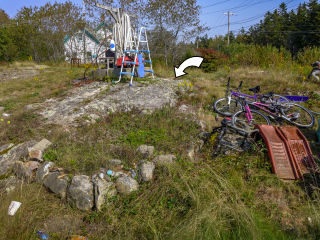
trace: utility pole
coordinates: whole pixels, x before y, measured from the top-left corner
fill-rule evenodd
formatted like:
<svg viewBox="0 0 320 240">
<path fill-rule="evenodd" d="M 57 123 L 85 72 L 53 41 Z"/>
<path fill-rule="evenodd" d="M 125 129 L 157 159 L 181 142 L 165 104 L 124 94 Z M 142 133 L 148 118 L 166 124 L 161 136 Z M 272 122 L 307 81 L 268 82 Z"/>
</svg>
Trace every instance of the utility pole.
<svg viewBox="0 0 320 240">
<path fill-rule="evenodd" d="M 230 15 L 233 15 L 235 13 L 230 13 L 228 10 L 228 13 L 224 13 L 222 14 L 228 15 L 228 40 L 227 44 L 229 47 L 229 41 L 230 43 L 229 38 L 229 33 L 230 19 Z"/>
</svg>

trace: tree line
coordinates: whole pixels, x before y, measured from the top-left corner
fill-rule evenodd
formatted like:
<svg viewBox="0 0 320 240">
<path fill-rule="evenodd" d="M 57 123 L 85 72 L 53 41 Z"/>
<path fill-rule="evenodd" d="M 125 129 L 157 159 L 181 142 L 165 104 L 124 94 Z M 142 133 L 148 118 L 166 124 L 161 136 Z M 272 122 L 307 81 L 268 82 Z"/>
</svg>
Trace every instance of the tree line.
<svg viewBox="0 0 320 240">
<path fill-rule="evenodd" d="M 94 29 L 103 18 L 112 28 L 113 21 L 110 15 L 104 10 L 95 7 L 96 2 L 106 5 L 124 9 L 127 12 L 139 15 L 139 20 L 132 19 L 133 26 L 137 29 L 142 26 L 147 26 L 149 45 L 153 57 L 160 62 L 164 62 L 167 66 L 179 61 L 186 50 L 191 39 L 198 35 L 202 34 L 207 28 L 201 25 L 199 19 L 200 7 L 195 0 L 168 0 L 164 1 L 160 0 L 120 0 L 116 1 L 108 0 L 85 0 L 85 17 L 83 16 L 82 7 L 75 4 L 70 1 L 63 3 L 48 3 L 39 7 L 22 7 L 12 19 L 0 8 L 0 61 L 4 61 L 9 62 L 17 60 L 23 60 L 31 58 L 37 62 L 44 62 L 53 61 L 55 62 L 64 61 L 64 54 L 63 39 L 68 34 L 72 34 L 78 29 Z"/>
</svg>

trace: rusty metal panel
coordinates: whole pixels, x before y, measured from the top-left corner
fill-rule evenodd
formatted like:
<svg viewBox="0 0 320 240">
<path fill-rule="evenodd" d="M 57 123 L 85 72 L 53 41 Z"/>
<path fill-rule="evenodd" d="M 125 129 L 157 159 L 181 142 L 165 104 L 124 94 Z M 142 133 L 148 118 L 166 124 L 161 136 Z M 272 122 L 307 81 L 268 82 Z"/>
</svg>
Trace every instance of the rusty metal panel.
<svg viewBox="0 0 320 240">
<path fill-rule="evenodd" d="M 289 126 L 281 126 L 283 127 L 279 127 L 279 128 L 288 142 L 290 149 L 295 160 L 299 166 L 301 170 L 302 174 L 314 173 L 316 170 L 316 165 L 309 145 L 308 142 L 304 136 L 298 128 Z"/>
<path fill-rule="evenodd" d="M 279 178 L 287 180 L 292 180 L 301 179 L 297 165 L 294 161 L 293 157 L 290 151 L 289 146 L 284 137 L 281 133 L 276 127 L 268 125 L 256 125 L 255 128 L 260 130 L 259 132 L 264 140 L 268 151 L 269 158 L 273 168 L 273 171 Z"/>
</svg>

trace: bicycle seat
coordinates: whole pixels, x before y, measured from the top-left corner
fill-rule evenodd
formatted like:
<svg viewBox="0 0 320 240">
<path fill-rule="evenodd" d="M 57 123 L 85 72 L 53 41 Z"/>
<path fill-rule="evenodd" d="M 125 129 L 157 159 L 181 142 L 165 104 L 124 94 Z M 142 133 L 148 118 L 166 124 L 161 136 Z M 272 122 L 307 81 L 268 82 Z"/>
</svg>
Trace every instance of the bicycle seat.
<svg viewBox="0 0 320 240">
<path fill-rule="evenodd" d="M 250 88 L 249 91 L 251 91 L 255 93 L 258 93 L 260 90 L 260 86 L 259 85 L 253 88 Z"/>
<path fill-rule="evenodd" d="M 271 92 L 267 94 L 263 95 L 263 97 L 268 98 L 272 97 L 274 93 L 274 91 Z"/>
<path fill-rule="evenodd" d="M 231 118 L 225 117 L 227 118 L 225 118 L 221 121 L 221 125 L 224 126 L 230 125 L 231 123 Z"/>
</svg>

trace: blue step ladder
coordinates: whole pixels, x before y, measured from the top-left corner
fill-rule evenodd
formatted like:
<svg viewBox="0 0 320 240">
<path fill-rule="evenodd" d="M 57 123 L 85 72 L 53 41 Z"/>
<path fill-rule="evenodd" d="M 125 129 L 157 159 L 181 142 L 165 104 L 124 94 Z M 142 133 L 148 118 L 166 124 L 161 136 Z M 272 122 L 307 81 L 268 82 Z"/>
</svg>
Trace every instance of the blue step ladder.
<svg viewBox="0 0 320 240">
<path fill-rule="evenodd" d="M 138 45 L 139 46 L 136 48 L 140 49 L 141 48 L 143 50 L 139 50 L 139 53 L 146 53 L 148 54 L 148 58 L 149 59 L 141 61 L 144 63 L 149 63 L 150 65 L 150 70 L 144 70 L 144 72 L 148 72 L 152 74 L 153 80 L 154 78 L 154 72 L 152 66 L 152 62 L 150 54 L 150 52 L 148 44 L 147 35 L 145 27 L 141 27 L 139 34 Z M 143 32 L 144 34 L 144 40 L 141 40 L 142 36 Z M 141 45 L 140 47 L 140 43 L 142 43 Z M 145 47 L 147 48 L 144 48 Z"/>
</svg>

